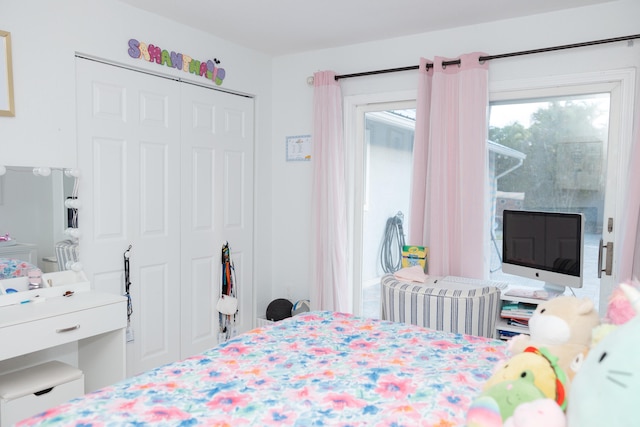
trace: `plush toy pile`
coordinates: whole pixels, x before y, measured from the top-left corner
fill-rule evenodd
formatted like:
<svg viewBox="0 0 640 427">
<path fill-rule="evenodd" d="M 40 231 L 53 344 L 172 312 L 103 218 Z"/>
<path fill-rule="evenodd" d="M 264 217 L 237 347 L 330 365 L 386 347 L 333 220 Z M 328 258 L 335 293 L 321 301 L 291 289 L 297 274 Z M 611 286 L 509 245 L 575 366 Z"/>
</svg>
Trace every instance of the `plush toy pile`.
<svg viewBox="0 0 640 427">
<path fill-rule="evenodd" d="M 636 315 L 631 318 L 627 317 L 596 344 L 592 348 L 582 367 L 576 376 L 570 397 L 570 405 L 567 411 L 567 426 L 572 427 L 624 427 L 638 424 L 637 408 L 640 401 L 640 316 Z M 637 282 L 634 286 L 623 284 L 619 286 L 626 295 L 628 304 L 636 313 L 640 313 L 640 293 Z"/>
<path fill-rule="evenodd" d="M 535 426 L 556 427 L 628 426 L 632 417 L 632 402 L 640 404 L 640 357 L 629 357 L 640 354 L 640 317 L 633 314 L 640 311 L 640 292 L 632 286 L 623 283 L 612 295 L 604 327 L 591 300 L 567 296 L 558 297 L 540 304 L 529 321 L 530 336 L 520 334 L 508 343 L 513 357 L 497 367 L 481 393 L 473 402 L 467 414 L 467 427 L 531 427 Z"/>
</svg>

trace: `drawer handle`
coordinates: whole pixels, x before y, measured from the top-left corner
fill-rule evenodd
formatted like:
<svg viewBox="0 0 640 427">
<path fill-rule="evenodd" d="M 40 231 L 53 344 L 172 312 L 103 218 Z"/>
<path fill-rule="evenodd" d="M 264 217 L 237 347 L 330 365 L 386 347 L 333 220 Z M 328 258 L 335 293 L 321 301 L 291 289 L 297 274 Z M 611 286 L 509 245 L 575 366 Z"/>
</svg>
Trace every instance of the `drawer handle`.
<svg viewBox="0 0 640 427">
<path fill-rule="evenodd" d="M 80 328 L 80 324 L 77 324 L 77 325 L 65 328 L 60 329 L 56 329 L 56 333 L 63 333 L 68 332 L 79 329 Z"/>
<path fill-rule="evenodd" d="M 52 391 L 54 387 L 52 387 L 33 393 L 34 395 L 39 396 L 46 394 Z"/>
</svg>

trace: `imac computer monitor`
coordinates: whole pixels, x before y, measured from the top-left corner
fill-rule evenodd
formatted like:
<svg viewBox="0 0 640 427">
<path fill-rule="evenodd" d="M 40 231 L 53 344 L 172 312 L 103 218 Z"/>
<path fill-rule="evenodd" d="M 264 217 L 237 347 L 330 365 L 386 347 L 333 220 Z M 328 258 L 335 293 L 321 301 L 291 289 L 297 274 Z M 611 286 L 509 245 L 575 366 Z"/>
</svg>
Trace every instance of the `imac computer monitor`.
<svg viewBox="0 0 640 427">
<path fill-rule="evenodd" d="M 503 272 L 545 282 L 545 288 L 556 291 L 563 292 L 566 287 L 582 288 L 583 280 L 584 215 L 577 213 L 543 212 L 515 210 L 505 210 L 503 214 L 503 263 L 502 268 Z"/>
</svg>

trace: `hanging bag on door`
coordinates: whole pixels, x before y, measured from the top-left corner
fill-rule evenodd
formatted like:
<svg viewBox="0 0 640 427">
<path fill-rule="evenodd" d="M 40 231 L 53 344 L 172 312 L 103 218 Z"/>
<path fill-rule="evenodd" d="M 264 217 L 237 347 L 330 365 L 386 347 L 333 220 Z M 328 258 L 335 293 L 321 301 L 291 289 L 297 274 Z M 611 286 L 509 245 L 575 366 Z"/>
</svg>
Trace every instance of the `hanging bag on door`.
<svg viewBox="0 0 640 427">
<path fill-rule="evenodd" d="M 216 308 L 220 313 L 227 315 L 234 315 L 237 311 L 238 303 L 237 298 L 227 295 L 222 294 L 217 303 Z"/>
<path fill-rule="evenodd" d="M 219 312 L 219 342 L 224 342 L 235 336 L 237 332 L 236 323 L 236 318 L 238 311 L 238 301 L 236 297 L 235 275 L 234 266 L 230 256 L 229 242 L 225 242 L 222 248 L 221 255 L 222 268 L 221 287 L 220 297 L 217 303 L 216 307 Z"/>
</svg>

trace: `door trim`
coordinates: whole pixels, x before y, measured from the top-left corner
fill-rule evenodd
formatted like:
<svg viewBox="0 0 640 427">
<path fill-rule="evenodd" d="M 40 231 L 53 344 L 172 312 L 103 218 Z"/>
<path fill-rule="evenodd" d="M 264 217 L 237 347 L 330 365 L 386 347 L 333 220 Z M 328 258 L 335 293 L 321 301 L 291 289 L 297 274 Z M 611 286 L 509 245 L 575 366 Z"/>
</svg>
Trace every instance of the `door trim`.
<svg viewBox="0 0 640 427">
<path fill-rule="evenodd" d="M 256 97 L 255 95 L 243 92 L 220 87 L 216 87 L 199 82 L 174 76 L 170 74 L 153 71 L 143 68 L 129 65 L 86 54 L 76 52 L 74 57 L 92 61 L 133 71 L 182 83 L 193 85 L 216 91 L 223 92 L 243 97 L 252 98 L 252 99 Z"/>
<path fill-rule="evenodd" d="M 357 206 L 362 206 L 365 200 L 364 169 L 364 132 L 363 109 L 375 110 L 377 104 L 382 104 L 410 102 L 416 103 L 416 91 L 400 91 L 386 93 L 346 96 L 343 101 L 344 133 L 344 139 L 346 147 L 346 163 L 347 199 L 348 253 L 352 255 L 349 259 L 348 272 L 352 295 L 352 312 L 357 315 L 361 315 L 362 297 L 362 263 L 363 221 L 362 212 L 357 210 Z"/>
</svg>

